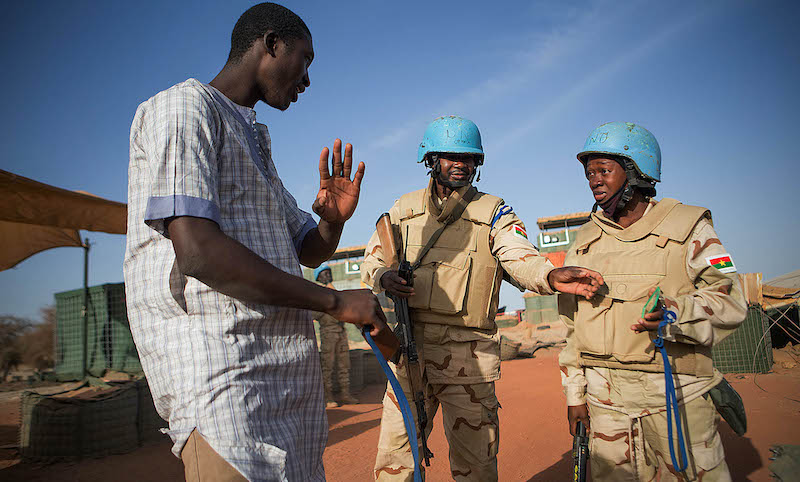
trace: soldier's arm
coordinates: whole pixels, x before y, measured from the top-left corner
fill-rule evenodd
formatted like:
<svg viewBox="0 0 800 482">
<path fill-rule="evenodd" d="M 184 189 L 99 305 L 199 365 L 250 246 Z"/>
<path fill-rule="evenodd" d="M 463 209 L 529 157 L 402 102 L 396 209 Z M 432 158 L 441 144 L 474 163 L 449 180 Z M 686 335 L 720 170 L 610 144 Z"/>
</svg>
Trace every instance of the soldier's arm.
<svg viewBox="0 0 800 482">
<path fill-rule="evenodd" d="M 512 211 L 495 220 L 490 232 L 490 246 L 493 254 L 499 261 L 503 269 L 509 276 L 513 285 L 522 290 L 526 289 L 540 294 L 547 295 L 555 293 L 548 282 L 548 275 L 555 268 L 546 257 L 541 255 L 528 239 L 524 223 Z"/>
<path fill-rule="evenodd" d="M 735 272 L 724 274 L 710 265 L 714 259 L 728 255 L 709 220 L 704 218 L 697 224 L 687 243 L 686 264 L 687 273 L 697 289 L 693 292 L 676 298 L 664 297 L 664 304 L 667 309 L 675 311 L 678 321 L 666 327 L 664 340 L 712 346 L 734 331 L 745 319 L 747 307 L 738 277 Z"/>
<path fill-rule="evenodd" d="M 365 249 L 365 257 L 361 267 L 361 277 L 363 282 L 373 290 L 376 294 L 385 290 L 380 283 L 380 279 L 385 273 L 391 269 L 388 265 L 378 238 L 377 231 L 374 231 Z M 399 202 L 396 201 L 389 212 L 393 225 L 399 218 Z"/>
</svg>

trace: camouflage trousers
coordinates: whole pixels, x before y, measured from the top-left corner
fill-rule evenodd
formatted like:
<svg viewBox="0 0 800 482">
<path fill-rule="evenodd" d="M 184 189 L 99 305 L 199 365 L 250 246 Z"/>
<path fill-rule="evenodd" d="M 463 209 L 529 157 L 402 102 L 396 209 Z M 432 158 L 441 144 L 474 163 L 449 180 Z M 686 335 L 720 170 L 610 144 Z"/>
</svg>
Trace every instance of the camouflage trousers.
<svg viewBox="0 0 800 482">
<path fill-rule="evenodd" d="M 341 392 L 348 393 L 350 385 L 350 369 L 349 346 L 346 329 L 338 327 L 339 323 L 336 322 L 337 327 L 330 327 L 325 324 L 321 324 L 320 331 L 320 350 L 321 368 L 323 384 L 326 394 L 332 393 L 334 371 L 337 372 L 339 387 Z"/>
<path fill-rule="evenodd" d="M 712 401 L 700 396 L 680 406 L 680 415 L 688 458 L 687 470 L 682 474 L 678 474 L 670 457 L 666 408 L 655 410 L 644 410 L 638 415 L 631 416 L 626 410 L 622 394 L 604 378 L 599 377 L 600 370 L 586 369 L 588 394 L 597 401 L 601 395 L 604 399 L 588 404 L 591 430 L 589 445 L 591 474 L 594 481 L 672 481 L 701 480 L 705 482 L 730 481 L 731 477 L 724 459 L 724 453 L 718 430 L 720 418 Z M 673 424 L 673 442 L 677 458 L 679 453 L 676 431 Z"/>
<path fill-rule="evenodd" d="M 428 422 L 426 434 L 432 431 L 432 422 L 440 406 L 442 410 L 444 430 L 449 446 L 449 459 L 452 477 L 457 481 L 497 481 L 497 454 L 499 446 L 499 427 L 498 412 L 499 404 L 495 395 L 494 382 L 461 385 L 428 383 L 423 374 Z M 384 399 L 380 435 L 375 467 L 375 479 L 379 481 L 412 481 L 414 462 L 407 434 L 397 399 L 391 387 L 388 383 Z M 389 363 L 409 401 L 416 424 L 416 409 L 412 400 L 404 363 L 399 366 Z M 421 440 L 417 440 L 424 479 L 424 464 L 422 455 Z"/>
</svg>

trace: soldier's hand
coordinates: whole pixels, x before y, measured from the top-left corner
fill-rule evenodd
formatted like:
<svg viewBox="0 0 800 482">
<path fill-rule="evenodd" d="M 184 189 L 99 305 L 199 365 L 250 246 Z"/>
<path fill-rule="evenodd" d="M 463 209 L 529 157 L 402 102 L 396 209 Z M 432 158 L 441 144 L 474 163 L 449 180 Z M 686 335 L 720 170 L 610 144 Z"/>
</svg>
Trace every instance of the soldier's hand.
<svg viewBox="0 0 800 482">
<path fill-rule="evenodd" d="M 650 313 L 645 314 L 644 318 L 639 319 L 636 324 L 631 325 L 631 329 L 637 333 L 641 333 L 647 331 L 653 331 L 657 330 L 659 325 L 663 318 L 664 314 L 664 307 L 660 299 L 654 310 Z M 649 295 L 652 296 L 656 289 L 655 287 L 650 289 Z"/>
<path fill-rule="evenodd" d="M 571 435 L 575 437 L 577 422 L 582 421 L 588 432 L 590 427 L 588 408 L 586 404 L 573 406 L 568 406 L 567 416 Z"/>
<path fill-rule="evenodd" d="M 400 276 L 396 270 L 391 270 L 384 273 L 380 278 L 381 287 L 395 297 L 408 298 L 414 295 L 414 291 L 413 287 L 407 286 L 407 282 Z"/>
<path fill-rule="evenodd" d="M 604 283 L 602 275 L 595 271 L 583 268 L 569 266 L 552 270 L 548 275 L 548 281 L 552 289 L 560 292 L 574 294 L 585 297 L 588 300 L 593 297 Z"/>
<path fill-rule="evenodd" d="M 377 297 L 369 289 L 359 289 L 357 290 L 347 290 L 335 292 L 337 298 L 336 307 L 328 314 L 340 321 L 355 324 L 360 328 L 366 326 L 371 326 L 370 330 L 370 334 L 374 337 L 378 336 L 382 331 L 389 329 L 386 323 L 386 319 Z"/>
</svg>

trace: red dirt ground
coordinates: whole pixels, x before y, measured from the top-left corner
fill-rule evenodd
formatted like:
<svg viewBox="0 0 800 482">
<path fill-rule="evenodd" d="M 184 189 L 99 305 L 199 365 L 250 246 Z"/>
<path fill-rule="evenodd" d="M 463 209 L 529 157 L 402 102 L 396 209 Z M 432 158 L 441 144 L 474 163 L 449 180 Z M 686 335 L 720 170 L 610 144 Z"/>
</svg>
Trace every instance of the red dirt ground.
<svg viewBox="0 0 800 482">
<path fill-rule="evenodd" d="M 534 359 L 519 359 L 503 363 L 503 377 L 496 386 L 501 405 L 501 443 L 498 459 L 500 481 L 561 481 L 571 479 L 571 439 L 566 428 L 564 403 L 556 360 L 557 350 L 539 350 Z M 745 437 L 737 437 L 723 421 L 720 428 L 729 466 L 735 481 L 769 481 L 769 445 L 783 443 L 800 444 L 800 404 L 782 397 L 800 398 L 800 377 L 796 371 L 757 375 L 757 382 L 766 392 L 754 384 L 752 374 L 725 376 L 743 397 L 748 414 L 749 428 Z M 53 481 L 84 481 L 113 480 L 117 482 L 138 482 L 182 480 L 182 464 L 169 453 L 169 440 L 148 444 L 129 454 L 77 462 L 46 465 L 20 463 L 14 447 L 19 419 L 19 400 L 0 404 L 0 480 Z M 330 436 L 324 459 L 328 481 L 371 481 L 380 420 L 380 403 L 383 387 L 372 384 L 358 395 L 363 403 L 329 410 Z M 430 448 L 436 454 L 428 471 L 428 481 L 450 480 L 446 445 L 439 415 L 434 422 L 434 431 L 430 438 Z"/>
</svg>

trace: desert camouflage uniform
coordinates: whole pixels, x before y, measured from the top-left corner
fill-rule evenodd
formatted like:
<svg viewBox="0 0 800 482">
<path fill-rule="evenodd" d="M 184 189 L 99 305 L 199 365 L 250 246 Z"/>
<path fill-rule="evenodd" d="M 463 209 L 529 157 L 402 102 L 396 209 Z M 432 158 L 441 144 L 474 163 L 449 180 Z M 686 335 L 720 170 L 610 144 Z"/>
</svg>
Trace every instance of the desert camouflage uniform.
<svg viewBox="0 0 800 482">
<path fill-rule="evenodd" d="M 350 369 L 349 346 L 347 334 L 344 323 L 325 313 L 315 313 L 315 320 L 320 324 L 320 354 L 322 377 L 326 401 L 332 401 L 334 369 L 337 373 L 340 392 L 344 394 L 349 394 L 350 380 Z M 332 284 L 316 283 L 334 289 Z"/>
<path fill-rule="evenodd" d="M 496 456 L 499 446 L 498 400 L 495 395 L 494 382 L 500 378 L 500 336 L 493 321 L 488 329 L 432 323 L 416 322 L 415 333 L 425 387 L 428 422 L 427 433 L 432 429 L 432 420 L 441 405 L 445 434 L 450 447 L 449 455 L 452 478 L 458 481 L 487 481 L 498 480 Z M 491 253 L 516 285 L 544 294 L 552 293 L 546 277 L 554 267 L 515 229 L 515 225 L 524 230 L 524 225 L 509 208 L 508 213 L 500 216 L 491 228 L 487 239 Z M 394 391 L 388 383 L 384 399 L 379 445 L 375 466 L 375 479 L 381 481 L 413 481 L 413 459 L 406 431 Z M 373 234 L 366 248 L 366 256 L 362 268 L 362 278 L 377 292 L 383 291 L 378 280 L 388 269 L 382 260 L 382 253 L 377 234 Z M 416 421 L 416 410 L 410 398 L 405 359 L 401 358 L 399 365 L 390 364 L 409 400 Z M 430 198 L 428 205 L 434 215 L 440 214 L 444 202 L 437 199 L 429 184 L 427 194 Z M 394 223 L 401 215 L 396 202 L 389 213 Z M 500 204 L 498 211 L 506 206 Z"/>
<path fill-rule="evenodd" d="M 696 347 L 696 354 L 707 348 L 708 366 L 701 375 L 675 371 L 674 376 L 689 461 L 685 476 L 677 474 L 670 458 L 666 414 L 666 392 L 663 368 L 655 365 L 662 357 L 653 351 L 654 361 L 651 365 L 632 369 L 621 369 L 619 364 L 587 366 L 578 332 L 595 318 L 581 319 L 575 316 L 576 303 L 590 303 L 570 295 L 559 295 L 559 309 L 569 329 L 567 345 L 560 355 L 562 382 L 569 407 L 588 403 L 591 427 L 590 446 L 592 479 L 597 480 L 683 480 L 726 481 L 731 480 L 717 428 L 720 418 L 706 393 L 722 379 L 721 373 L 710 367 L 710 347 L 732 332 L 745 318 L 746 306 L 737 275 L 725 275 L 710 265 L 706 258 L 726 254 L 708 216 L 704 215 L 698 220 L 681 246 L 686 274 L 666 272 L 666 277 L 686 276 L 694 282 L 685 295 L 664 297 L 665 306 L 677 314 L 677 322 L 667 327 L 665 338 L 670 357 L 682 346 Z M 636 269 L 624 255 L 606 257 L 607 268 L 600 273 L 616 273 L 628 269 Z M 594 214 L 591 223 L 603 223 L 604 235 L 626 231 L 601 214 Z M 566 257 L 565 263 L 579 265 L 580 234 Z M 614 330 L 630 330 L 636 319 L 614 320 Z M 624 244 L 632 252 L 643 247 L 652 236 Z M 645 220 L 657 204 L 652 200 L 644 216 L 628 230 Z M 673 370 L 684 361 L 672 359 Z M 605 300 L 595 300 L 591 303 L 602 307 Z M 638 301 L 639 316 L 645 299 Z M 696 361 L 697 371 L 703 363 Z"/>
</svg>

